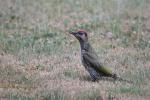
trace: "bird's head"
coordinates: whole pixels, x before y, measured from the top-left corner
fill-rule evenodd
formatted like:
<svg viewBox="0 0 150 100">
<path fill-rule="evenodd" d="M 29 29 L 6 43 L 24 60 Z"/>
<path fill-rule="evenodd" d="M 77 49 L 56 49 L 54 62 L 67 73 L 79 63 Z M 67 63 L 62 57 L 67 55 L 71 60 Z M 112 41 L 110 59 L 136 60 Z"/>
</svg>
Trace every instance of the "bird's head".
<svg viewBox="0 0 150 100">
<path fill-rule="evenodd" d="M 71 34 L 75 36 L 80 42 L 84 42 L 88 40 L 87 32 L 84 30 L 80 30 L 73 32 L 68 32 Z"/>
</svg>

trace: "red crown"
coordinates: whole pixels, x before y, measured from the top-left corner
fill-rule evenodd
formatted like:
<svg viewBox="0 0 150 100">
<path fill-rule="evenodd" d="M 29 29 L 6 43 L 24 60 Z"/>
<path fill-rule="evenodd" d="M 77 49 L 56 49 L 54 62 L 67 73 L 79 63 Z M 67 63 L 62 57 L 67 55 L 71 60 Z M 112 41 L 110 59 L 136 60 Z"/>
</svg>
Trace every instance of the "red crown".
<svg viewBox="0 0 150 100">
<path fill-rule="evenodd" d="M 78 29 L 80 30 L 77 30 L 77 32 L 82 32 L 87 33 L 86 30 L 82 29 Z"/>
<path fill-rule="evenodd" d="M 86 37 L 87 35 L 87 34 L 86 30 L 82 29 L 80 29 L 76 31 L 79 32 L 85 33 Z"/>
</svg>

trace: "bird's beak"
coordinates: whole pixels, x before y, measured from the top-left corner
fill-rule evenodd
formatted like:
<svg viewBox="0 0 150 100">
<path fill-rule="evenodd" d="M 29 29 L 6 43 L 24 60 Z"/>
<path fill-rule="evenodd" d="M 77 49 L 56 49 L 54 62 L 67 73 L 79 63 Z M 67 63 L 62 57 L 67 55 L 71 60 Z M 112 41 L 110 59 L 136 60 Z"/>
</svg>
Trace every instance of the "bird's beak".
<svg viewBox="0 0 150 100">
<path fill-rule="evenodd" d="M 73 35 L 75 35 L 77 33 L 75 32 L 70 31 L 69 33 Z"/>
<path fill-rule="evenodd" d="M 76 33 L 71 31 L 69 33 L 74 35 Z"/>
</svg>

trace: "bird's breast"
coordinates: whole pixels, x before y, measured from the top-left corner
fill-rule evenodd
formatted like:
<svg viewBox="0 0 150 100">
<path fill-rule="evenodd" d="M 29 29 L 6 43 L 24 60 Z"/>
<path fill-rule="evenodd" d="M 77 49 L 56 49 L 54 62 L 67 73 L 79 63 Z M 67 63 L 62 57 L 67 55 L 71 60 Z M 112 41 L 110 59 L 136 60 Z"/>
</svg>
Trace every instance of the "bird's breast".
<svg viewBox="0 0 150 100">
<path fill-rule="evenodd" d="M 84 69 L 88 69 L 88 66 L 84 58 L 84 54 L 81 53 L 81 57 L 82 65 L 86 68 Z"/>
</svg>

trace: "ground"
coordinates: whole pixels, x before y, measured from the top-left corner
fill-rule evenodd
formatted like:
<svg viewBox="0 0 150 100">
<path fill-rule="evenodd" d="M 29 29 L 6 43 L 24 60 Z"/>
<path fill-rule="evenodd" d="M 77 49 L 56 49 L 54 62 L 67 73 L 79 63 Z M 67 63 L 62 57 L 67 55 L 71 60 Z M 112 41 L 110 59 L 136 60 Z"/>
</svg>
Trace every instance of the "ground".
<svg viewBox="0 0 150 100">
<path fill-rule="evenodd" d="M 3 100 L 149 100 L 150 98 L 150 31 L 150 0 L 70 0 L 0 0 L 0 99 Z M 105 65 L 111 67 L 111 69 L 121 77 L 133 81 L 133 84 L 103 78 L 97 82 L 92 82 L 89 75 L 82 65 L 80 58 L 80 47 L 78 41 L 73 36 L 68 33 L 69 30 L 86 29 L 89 36 L 89 41 L 99 56 L 101 62 Z"/>
</svg>

